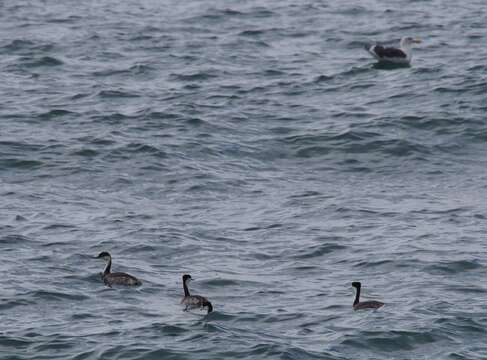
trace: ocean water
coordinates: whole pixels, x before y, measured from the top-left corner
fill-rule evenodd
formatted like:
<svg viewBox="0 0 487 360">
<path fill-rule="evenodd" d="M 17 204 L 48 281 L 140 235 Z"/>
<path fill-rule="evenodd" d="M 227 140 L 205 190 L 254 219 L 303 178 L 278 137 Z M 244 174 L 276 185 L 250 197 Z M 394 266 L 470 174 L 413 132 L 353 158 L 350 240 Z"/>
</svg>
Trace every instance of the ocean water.
<svg viewBox="0 0 487 360">
<path fill-rule="evenodd" d="M 282 1 L 179 1 L 143 0 L 135 2 L 105 0 L 91 1 L 15 0 L 0 3 L 0 261 L 0 359 L 298 359 L 452 359 L 487 359 L 487 204 L 487 5 L 484 1 L 422 0 Z M 396 42 L 403 36 L 421 37 L 410 67 L 378 67 L 362 47 L 370 41 Z M 144 281 L 140 288 L 105 288 L 100 278 L 104 263 L 94 258 L 100 251 L 111 251 L 114 271 L 126 271 Z M 191 291 L 208 297 L 216 310 L 212 313 L 181 311 L 181 274 L 192 274 Z M 387 305 L 377 311 L 352 311 L 352 281 L 363 281 L 363 299 L 383 300 Z"/>
</svg>

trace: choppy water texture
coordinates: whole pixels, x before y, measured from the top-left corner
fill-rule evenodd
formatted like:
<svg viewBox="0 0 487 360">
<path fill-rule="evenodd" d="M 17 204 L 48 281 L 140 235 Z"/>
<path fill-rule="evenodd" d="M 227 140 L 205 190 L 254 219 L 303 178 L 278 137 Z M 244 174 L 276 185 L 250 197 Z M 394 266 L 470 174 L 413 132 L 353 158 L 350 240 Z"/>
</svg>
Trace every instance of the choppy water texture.
<svg viewBox="0 0 487 360">
<path fill-rule="evenodd" d="M 219 1 L 17 1 L 0 3 L 0 119 L 0 157 L 1 359 L 487 359 L 487 316 L 486 194 L 487 186 L 487 4 L 483 1 Z M 362 46 L 369 41 L 397 41 L 403 35 L 422 37 L 410 68 L 378 68 Z M 98 277 L 104 263 L 92 258 L 104 249 L 113 253 L 115 271 L 126 271 L 143 279 L 140 289 L 106 288 Z M 193 275 L 192 291 L 210 297 L 215 313 L 183 313 L 180 306 L 182 273 Z M 383 300 L 387 305 L 378 311 L 352 312 L 352 281 L 363 281 L 363 299 Z"/>
</svg>

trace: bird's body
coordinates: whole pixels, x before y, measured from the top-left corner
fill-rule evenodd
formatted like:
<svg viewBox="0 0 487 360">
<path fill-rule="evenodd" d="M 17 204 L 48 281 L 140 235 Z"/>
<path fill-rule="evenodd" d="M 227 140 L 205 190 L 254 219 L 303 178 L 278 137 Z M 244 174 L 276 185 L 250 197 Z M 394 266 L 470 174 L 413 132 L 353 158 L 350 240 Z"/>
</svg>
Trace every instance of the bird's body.
<svg viewBox="0 0 487 360">
<path fill-rule="evenodd" d="M 115 273 L 102 274 L 102 278 L 104 282 L 107 286 L 117 285 L 136 286 L 141 285 L 141 281 L 135 277 L 131 275 L 125 273 L 119 272 Z"/>
<path fill-rule="evenodd" d="M 202 296 L 198 295 L 190 295 L 188 284 L 192 279 L 190 275 L 183 275 L 183 282 L 184 296 L 182 300 L 181 299 L 181 304 L 185 305 L 184 312 L 193 309 L 202 309 L 206 307 L 208 312 L 209 313 L 213 311 L 213 307 L 210 301 L 206 298 Z"/>
<path fill-rule="evenodd" d="M 207 307 L 208 307 L 208 312 L 212 312 L 212 307 L 210 301 L 209 303 L 208 299 L 202 296 L 196 295 L 192 295 L 184 297 L 181 303 L 185 306 L 185 310 L 196 309 Z"/>
<path fill-rule="evenodd" d="M 364 301 L 360 302 L 361 283 L 359 282 L 354 282 L 353 281 L 352 286 L 356 288 L 356 296 L 353 305 L 353 309 L 355 310 L 368 309 L 377 309 L 383 306 L 385 304 L 379 301 Z"/>
<path fill-rule="evenodd" d="M 106 260 L 107 264 L 104 270 L 101 274 L 102 279 L 106 285 L 110 287 L 114 285 L 137 286 L 142 284 L 142 282 L 134 276 L 121 272 L 112 273 L 111 270 L 112 259 L 110 254 L 107 252 L 103 252 L 98 255 L 97 259 L 98 258 L 102 258 Z"/>
<path fill-rule="evenodd" d="M 363 301 L 353 305 L 354 310 L 367 309 L 376 309 L 381 307 L 385 304 L 384 303 L 377 301 Z"/>
<path fill-rule="evenodd" d="M 409 37 L 405 37 L 401 39 L 399 48 L 391 47 L 385 47 L 381 45 L 377 44 L 370 45 L 366 45 L 365 49 L 375 58 L 381 63 L 386 63 L 407 65 L 410 64 L 412 57 L 412 45 L 416 43 L 420 43 L 420 40 Z"/>
</svg>

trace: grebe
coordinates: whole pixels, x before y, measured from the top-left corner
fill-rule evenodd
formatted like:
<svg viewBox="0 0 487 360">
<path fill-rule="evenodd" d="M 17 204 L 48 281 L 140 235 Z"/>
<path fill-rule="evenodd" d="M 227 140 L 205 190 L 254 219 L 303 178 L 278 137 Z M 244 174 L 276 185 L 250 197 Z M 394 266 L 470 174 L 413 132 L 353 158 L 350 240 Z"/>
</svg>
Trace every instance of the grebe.
<svg viewBox="0 0 487 360">
<path fill-rule="evenodd" d="M 101 258 L 108 262 L 102 274 L 101 275 L 103 280 L 106 285 L 110 287 L 113 285 L 118 285 L 137 286 L 143 284 L 140 280 L 128 274 L 119 272 L 115 273 L 110 273 L 112 261 L 111 255 L 107 252 L 103 251 L 95 258 Z"/>
<path fill-rule="evenodd" d="M 380 63 L 384 63 L 401 64 L 406 65 L 410 63 L 412 58 L 412 45 L 414 44 L 421 43 L 421 40 L 410 37 L 403 37 L 400 42 L 400 48 L 390 47 L 386 47 L 377 44 L 373 45 L 366 45 L 365 49 L 377 59 Z"/>
<path fill-rule="evenodd" d="M 184 297 L 180 303 L 186 305 L 184 311 L 188 311 L 187 310 L 207 307 L 208 311 L 208 314 L 213 311 L 213 307 L 211 303 L 208 299 L 202 296 L 196 295 L 190 295 L 188 287 L 188 283 L 192 280 L 191 275 L 185 274 L 182 278 L 183 281 Z"/>
<path fill-rule="evenodd" d="M 384 303 L 377 301 L 366 301 L 360 302 L 359 299 L 360 299 L 361 283 L 359 282 L 352 282 L 352 286 L 356 288 L 356 296 L 353 305 L 353 309 L 355 310 L 372 308 L 370 309 L 376 309 L 381 307 L 385 304 Z"/>
</svg>

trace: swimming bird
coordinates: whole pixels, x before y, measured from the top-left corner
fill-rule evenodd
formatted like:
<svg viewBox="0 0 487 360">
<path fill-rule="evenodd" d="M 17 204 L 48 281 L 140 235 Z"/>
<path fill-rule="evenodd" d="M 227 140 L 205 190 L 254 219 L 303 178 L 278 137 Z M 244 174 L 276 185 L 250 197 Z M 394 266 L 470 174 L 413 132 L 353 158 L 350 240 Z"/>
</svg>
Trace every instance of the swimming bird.
<svg viewBox="0 0 487 360">
<path fill-rule="evenodd" d="M 412 57 L 412 45 L 415 44 L 421 43 L 421 40 L 410 37 L 403 37 L 400 42 L 400 48 L 390 47 L 385 47 L 381 45 L 377 44 L 371 45 L 366 45 L 365 49 L 381 63 L 401 64 L 405 65 L 410 64 Z"/>
<path fill-rule="evenodd" d="M 202 296 L 196 295 L 191 295 L 188 288 L 188 284 L 192 279 L 191 275 L 185 274 L 182 278 L 183 281 L 184 297 L 181 302 L 185 307 L 184 311 L 187 311 L 191 309 L 202 309 L 205 307 L 207 307 L 208 314 L 213 311 L 213 307 L 210 301 L 206 298 Z"/>
<path fill-rule="evenodd" d="M 107 252 L 103 251 L 95 258 L 101 258 L 108 262 L 102 274 L 101 275 L 103 280 L 106 285 L 110 287 L 113 285 L 118 285 L 137 286 L 143 284 L 140 280 L 133 276 L 128 274 L 119 272 L 115 273 L 110 273 L 112 261 L 111 255 Z"/>
<path fill-rule="evenodd" d="M 353 305 L 353 309 L 356 310 L 372 308 L 370 309 L 376 309 L 381 307 L 385 304 L 384 303 L 377 301 L 366 301 L 360 302 L 361 283 L 359 282 L 352 282 L 352 286 L 356 288 L 356 296 Z"/>
</svg>

